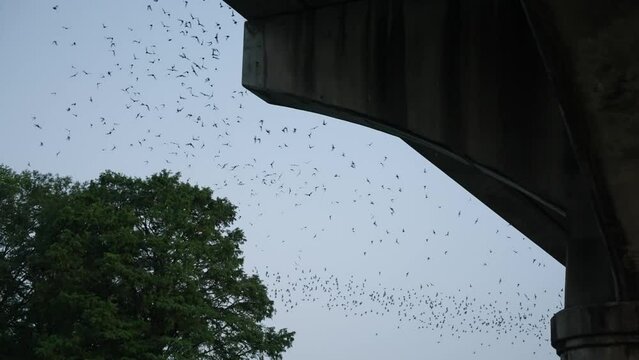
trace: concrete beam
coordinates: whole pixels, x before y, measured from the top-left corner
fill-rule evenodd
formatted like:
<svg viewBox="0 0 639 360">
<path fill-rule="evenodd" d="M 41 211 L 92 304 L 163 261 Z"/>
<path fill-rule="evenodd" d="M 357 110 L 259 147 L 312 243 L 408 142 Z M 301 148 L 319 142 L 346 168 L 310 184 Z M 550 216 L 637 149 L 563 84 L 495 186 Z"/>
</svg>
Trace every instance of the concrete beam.
<svg viewBox="0 0 639 360">
<path fill-rule="evenodd" d="M 562 107 L 563 119 L 580 168 L 588 182 L 588 194 L 594 204 L 597 219 L 601 225 L 607 250 L 611 257 L 619 300 L 639 300 L 639 204 L 639 4 L 635 1 L 616 1 L 598 0 L 586 2 L 572 1 L 524 0 L 523 4 L 545 63 L 548 77 L 552 82 Z"/>
<path fill-rule="evenodd" d="M 359 0 L 250 21 L 246 24 L 243 85 L 270 103 L 321 113 L 378 129 L 400 137 L 438 166 L 445 167 L 448 174 L 534 241 L 558 261 L 564 263 L 568 224 L 566 216 L 568 177 L 577 168 L 557 106 L 522 9 L 517 3 L 498 1 L 466 2 L 444 1 L 385 1 Z"/>
</svg>

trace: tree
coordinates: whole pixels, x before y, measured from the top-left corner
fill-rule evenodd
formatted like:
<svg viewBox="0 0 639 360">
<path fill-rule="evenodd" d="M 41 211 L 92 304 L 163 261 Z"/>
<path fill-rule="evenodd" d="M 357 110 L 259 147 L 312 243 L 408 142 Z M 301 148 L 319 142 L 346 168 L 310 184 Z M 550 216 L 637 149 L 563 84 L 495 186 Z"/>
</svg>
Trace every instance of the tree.
<svg viewBox="0 0 639 360">
<path fill-rule="evenodd" d="M 225 199 L 214 198 L 211 189 L 180 182 L 180 176 L 164 171 L 145 179 L 130 178 L 113 172 L 104 172 L 98 179 L 82 184 L 64 178 L 26 172 L 19 175 L 0 165 L 0 359 L 238 359 L 267 358 L 280 359 L 283 352 L 292 345 L 294 333 L 262 324 L 275 313 L 273 304 L 259 278 L 245 274 L 240 246 L 245 240 L 242 230 L 229 228 L 235 219 L 235 207 Z"/>
</svg>

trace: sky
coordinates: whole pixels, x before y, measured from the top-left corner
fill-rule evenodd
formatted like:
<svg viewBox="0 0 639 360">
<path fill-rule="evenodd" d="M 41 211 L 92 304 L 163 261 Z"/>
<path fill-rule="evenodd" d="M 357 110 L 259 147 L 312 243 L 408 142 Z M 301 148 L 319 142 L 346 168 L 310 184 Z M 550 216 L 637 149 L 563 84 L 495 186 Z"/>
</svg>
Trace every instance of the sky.
<svg viewBox="0 0 639 360">
<path fill-rule="evenodd" d="M 336 119 L 267 104 L 241 87 L 241 72 L 243 19 L 220 1 L 119 0 L 105 1 L 59 0 L 3 0 L 0 5 L 0 161 L 17 171 L 34 170 L 88 180 L 108 169 L 141 178 L 165 169 L 181 173 L 184 181 L 213 188 L 215 196 L 226 197 L 237 206 L 238 219 L 235 225 L 244 230 L 247 240 L 243 247 L 246 272 L 260 274 L 278 311 L 267 324 L 296 331 L 295 345 L 284 354 L 284 359 L 546 359 L 556 356 L 550 344 L 549 318 L 563 307 L 564 267 L 395 136 Z"/>
</svg>

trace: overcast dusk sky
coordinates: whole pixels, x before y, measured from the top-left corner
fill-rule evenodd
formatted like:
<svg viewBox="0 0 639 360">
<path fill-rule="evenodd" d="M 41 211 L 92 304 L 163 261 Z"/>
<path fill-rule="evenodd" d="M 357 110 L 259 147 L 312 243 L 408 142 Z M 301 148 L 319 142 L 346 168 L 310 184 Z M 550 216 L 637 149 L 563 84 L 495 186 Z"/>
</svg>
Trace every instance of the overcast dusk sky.
<svg viewBox="0 0 639 360">
<path fill-rule="evenodd" d="M 29 169 L 89 180 L 108 168 L 131 176 L 146 176 L 165 168 L 182 174 L 183 180 L 213 188 L 216 196 L 226 197 L 239 208 L 236 226 L 244 229 L 247 239 L 244 249 L 247 272 L 256 272 L 263 278 L 278 311 L 271 324 L 297 331 L 296 340 L 284 359 L 546 359 L 556 356 L 549 343 L 551 316 L 563 307 L 563 267 L 399 139 L 368 128 L 306 112 L 268 105 L 241 87 L 241 72 L 243 19 L 219 0 L 157 1 L 6 0 L 0 2 L 0 162 L 18 171 Z"/>
</svg>

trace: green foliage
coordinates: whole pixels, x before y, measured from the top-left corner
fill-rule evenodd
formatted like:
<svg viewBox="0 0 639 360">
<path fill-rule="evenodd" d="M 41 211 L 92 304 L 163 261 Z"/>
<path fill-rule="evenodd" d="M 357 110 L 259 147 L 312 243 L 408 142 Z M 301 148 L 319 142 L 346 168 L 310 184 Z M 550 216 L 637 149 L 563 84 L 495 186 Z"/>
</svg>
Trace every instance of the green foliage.
<svg viewBox="0 0 639 360">
<path fill-rule="evenodd" d="M 179 175 L 162 172 L 145 179 L 137 179 L 110 172 L 103 173 L 98 179 L 84 184 L 73 183 L 70 179 L 32 173 L 17 174 L 0 165 L 0 359 L 224 359 L 279 358 L 292 343 L 294 333 L 265 326 L 261 323 L 274 314 L 273 304 L 259 278 L 245 274 L 240 246 L 245 240 L 242 230 L 229 228 L 235 219 L 235 207 L 225 199 L 213 198 L 212 190 L 180 182 Z"/>
</svg>

